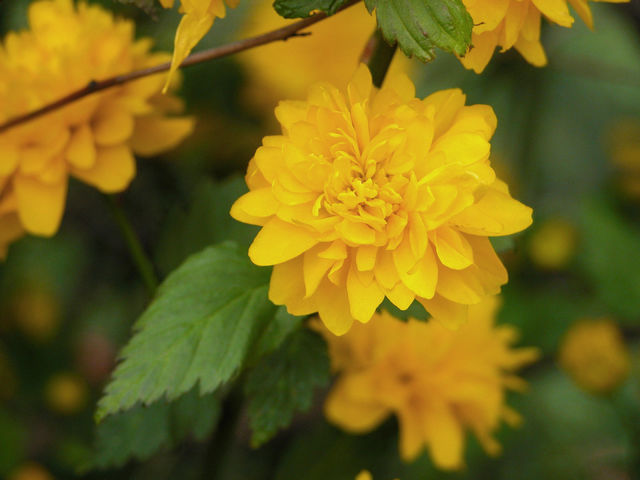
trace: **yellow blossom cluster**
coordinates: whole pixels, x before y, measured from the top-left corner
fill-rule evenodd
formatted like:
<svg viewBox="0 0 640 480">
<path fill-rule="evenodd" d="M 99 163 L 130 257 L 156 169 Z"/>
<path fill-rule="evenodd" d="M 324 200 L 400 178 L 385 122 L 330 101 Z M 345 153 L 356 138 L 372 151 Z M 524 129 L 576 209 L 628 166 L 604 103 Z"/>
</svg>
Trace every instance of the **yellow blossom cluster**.
<svg viewBox="0 0 640 480">
<path fill-rule="evenodd" d="M 589 27 L 593 28 L 592 14 L 587 0 L 462 0 L 472 18 L 474 25 L 472 33 L 472 49 L 460 60 L 465 67 L 479 73 L 483 71 L 493 55 L 496 47 L 500 47 L 502 52 L 514 48 L 530 63 L 536 66 L 545 66 L 548 60 L 540 40 L 540 28 L 542 15 L 552 22 L 564 27 L 571 27 L 574 20 L 568 9 L 569 4 Z M 624 3 L 630 0 L 602 0 L 617 3 Z"/>
<path fill-rule="evenodd" d="M 0 256 L 5 254 L 7 245 L 25 232 L 49 237 L 57 231 L 64 209 L 69 175 L 107 192 L 117 192 L 126 188 L 134 176 L 136 169 L 133 153 L 150 156 L 175 146 L 192 130 L 193 122 L 190 118 L 167 116 L 182 111 L 182 104 L 174 97 L 160 95 L 163 80 L 162 76 L 152 76 L 92 95 L 0 134 Z M 82 3 L 75 6 L 71 0 L 45 0 L 32 3 L 29 8 L 30 31 L 8 33 L 0 49 L 0 123 L 29 112 L 54 101 L 97 80 L 158 64 L 167 59 L 166 53 L 150 53 L 150 39 L 135 40 L 133 22 L 113 18 L 107 10 Z"/>
<path fill-rule="evenodd" d="M 520 416 L 505 404 L 505 389 L 522 389 L 524 382 L 513 374 L 516 369 L 535 360 L 538 354 L 536 348 L 511 348 L 517 337 L 516 329 L 508 325 L 495 326 L 494 319 L 498 303 L 497 297 L 489 297 L 479 304 L 471 306 L 469 322 L 456 331 L 445 328 L 439 322 L 401 321 L 383 311 L 368 325 L 355 325 L 345 336 L 337 337 L 323 327 L 318 327 L 328 343 L 332 367 L 339 375 L 326 401 L 325 412 L 328 419 L 349 432 L 364 433 L 374 429 L 390 415 L 396 414 L 400 427 L 400 452 L 403 459 L 411 461 L 426 447 L 436 465 L 443 469 L 456 469 L 462 467 L 465 430 L 470 428 L 489 454 L 497 454 L 501 448 L 492 435 L 502 420 L 515 425 Z"/>
<path fill-rule="evenodd" d="M 619 329 L 615 323 L 609 318 L 584 319 L 577 322 L 570 328 L 562 342 L 559 352 L 559 362 L 562 367 L 581 388 L 592 393 L 607 394 L 616 389 L 628 376 L 631 366 L 630 356 Z"/>
<path fill-rule="evenodd" d="M 164 89 L 166 91 L 177 69 L 190 52 L 211 28 L 216 18 L 223 18 L 226 14 L 226 8 L 225 3 L 233 8 L 239 3 L 239 0 L 180 0 L 180 11 L 183 15 L 176 32 L 174 43 L 174 49 L 170 71 Z M 161 4 L 164 8 L 172 8 L 176 0 L 159 0 Z"/>
<path fill-rule="evenodd" d="M 317 84 L 311 89 L 307 101 L 282 101 L 275 111 L 284 134 L 265 138 L 250 163 L 246 179 L 250 191 L 235 202 L 230 214 L 239 221 L 263 226 L 249 249 L 250 258 L 258 265 L 274 265 L 268 297 L 276 304 L 286 305 L 291 314 L 302 315 L 316 312 L 333 334 L 344 334 L 355 320 L 368 323 L 386 295 L 399 309 L 406 309 L 415 300 L 420 301 L 433 317 L 455 327 L 465 322 L 468 305 L 480 302 L 485 296 L 498 293 L 508 274 L 491 246 L 488 236 L 508 235 L 526 228 L 531 222 L 531 209 L 513 199 L 490 165 L 490 139 L 496 126 L 496 117 L 488 105 L 465 106 L 465 96 L 457 89 L 438 92 L 422 100 L 416 98 L 413 83 L 404 75 L 391 76 L 381 90 L 374 88 L 369 70 L 362 64 L 349 84 L 347 96 L 329 84 Z"/>
</svg>

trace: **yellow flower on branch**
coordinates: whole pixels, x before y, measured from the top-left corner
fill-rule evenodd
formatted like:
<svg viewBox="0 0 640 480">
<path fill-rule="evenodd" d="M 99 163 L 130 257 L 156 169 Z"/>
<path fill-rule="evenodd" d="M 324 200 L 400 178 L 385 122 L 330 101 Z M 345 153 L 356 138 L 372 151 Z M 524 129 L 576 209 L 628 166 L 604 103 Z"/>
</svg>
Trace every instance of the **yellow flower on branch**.
<svg viewBox="0 0 640 480">
<path fill-rule="evenodd" d="M 184 14 L 177 29 L 174 41 L 174 51 L 170 70 L 165 85 L 164 90 L 166 91 L 177 69 L 191 51 L 210 29 L 214 22 L 215 18 L 224 18 L 226 14 L 226 9 L 225 4 L 233 8 L 237 6 L 240 0 L 180 0 L 181 5 L 180 12 Z M 165 8 L 172 8 L 176 0 L 160 0 L 161 5 Z"/>
<path fill-rule="evenodd" d="M 126 188 L 136 174 L 134 153 L 145 156 L 155 155 L 178 144 L 193 129 L 193 119 L 168 115 L 182 111 L 181 101 L 172 96 L 164 97 L 160 94 L 164 77 L 155 75 L 94 94 L 0 134 L 0 254 L 5 252 L 7 244 L 25 232 L 49 237 L 57 231 L 63 213 L 69 175 L 107 192 L 117 192 Z M 47 0 L 33 3 L 29 9 L 30 30 L 7 35 L 0 49 L 0 123 L 39 108 L 85 86 L 91 82 L 157 64 L 167 59 L 167 54 L 150 52 L 150 39 L 135 40 L 133 22 L 117 19 L 102 8 L 81 3 L 76 8 L 71 0 Z"/>
<path fill-rule="evenodd" d="M 472 49 L 460 60 L 465 67 L 479 73 L 483 71 L 493 55 L 496 47 L 500 47 L 502 52 L 514 48 L 530 63 L 536 66 L 544 66 L 548 62 L 540 38 L 540 25 L 542 16 L 552 22 L 564 27 L 571 27 L 574 20 L 568 9 L 569 4 L 589 27 L 593 28 L 592 14 L 587 0 L 462 0 L 473 20 Z M 616 3 L 624 3 L 630 0 L 601 0 Z"/>
<path fill-rule="evenodd" d="M 559 362 L 562 367 L 580 387 L 589 392 L 594 393 L 607 394 L 616 389 L 627 377 L 631 368 L 630 356 L 619 329 L 615 323 L 608 317 L 598 319 L 583 319 L 572 326 L 567 333 L 561 345 L 559 353 Z"/>
<path fill-rule="evenodd" d="M 344 334 L 355 320 L 368 322 L 386 295 L 399 309 L 406 309 L 417 298 L 435 318 L 457 327 L 466 320 L 467 305 L 480 302 L 485 296 L 498 293 L 508 275 L 486 236 L 512 234 L 531 224 L 531 209 L 511 198 L 505 184 L 497 179 L 489 161 L 490 140 L 497 123 L 492 109 L 486 105 L 465 106 L 465 97 L 460 90 L 443 90 L 422 100 L 415 98 L 414 86 L 405 75 L 391 76 L 381 91 L 373 88 L 369 70 L 362 64 L 348 87 L 347 97 L 328 83 L 313 86 L 306 102 L 281 101 L 275 112 L 284 134 L 265 138 L 250 163 L 246 179 L 250 191 L 235 202 L 230 214 L 240 221 L 263 226 L 249 249 L 249 256 L 257 265 L 274 265 L 269 294 L 274 303 L 286 306 L 291 314 L 302 315 L 316 312 L 334 334 Z"/>
<path fill-rule="evenodd" d="M 498 299 L 491 297 L 470 308 L 469 322 L 455 332 L 434 321 L 424 322 L 411 319 L 403 322 L 382 311 L 370 325 L 355 325 L 346 335 L 338 337 L 316 324 L 328 343 L 332 366 L 338 377 L 324 404 L 328 420 L 351 433 L 364 433 L 372 430 L 392 414 L 398 417 L 400 432 L 399 452 L 405 461 L 411 461 L 427 448 L 436 466 L 443 469 L 457 469 L 463 467 L 463 454 L 466 430 L 471 430 L 489 454 L 495 455 L 500 452 L 500 446 L 492 435 L 503 420 L 512 425 L 520 421 L 519 415 L 505 404 L 506 389 L 521 390 L 527 385 L 513 372 L 538 358 L 538 350 L 533 348 L 511 348 L 517 337 L 517 331 L 509 325 L 493 325 Z"/>
</svg>

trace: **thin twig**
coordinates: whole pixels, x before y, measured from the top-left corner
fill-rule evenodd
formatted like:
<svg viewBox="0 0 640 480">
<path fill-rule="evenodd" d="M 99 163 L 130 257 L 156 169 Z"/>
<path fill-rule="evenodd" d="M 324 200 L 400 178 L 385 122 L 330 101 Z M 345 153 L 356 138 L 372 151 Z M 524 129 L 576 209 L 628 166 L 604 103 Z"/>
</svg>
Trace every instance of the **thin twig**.
<svg viewBox="0 0 640 480">
<path fill-rule="evenodd" d="M 233 42 L 196 53 L 189 56 L 182 62 L 181 67 L 187 67 L 229 55 L 262 45 L 277 41 L 285 41 L 291 37 L 306 36 L 297 32 L 327 18 L 326 14 L 318 13 L 281 28 L 259 35 Z M 84 87 L 48 104 L 26 114 L 15 117 L 0 125 L 0 134 L 12 128 L 58 109 L 82 98 L 100 91 L 151 75 L 167 71 L 170 67 L 170 62 L 162 64 L 97 81 L 93 80 Z M 361 0 L 350 0 L 340 9 L 343 10 L 359 2 Z"/>
</svg>

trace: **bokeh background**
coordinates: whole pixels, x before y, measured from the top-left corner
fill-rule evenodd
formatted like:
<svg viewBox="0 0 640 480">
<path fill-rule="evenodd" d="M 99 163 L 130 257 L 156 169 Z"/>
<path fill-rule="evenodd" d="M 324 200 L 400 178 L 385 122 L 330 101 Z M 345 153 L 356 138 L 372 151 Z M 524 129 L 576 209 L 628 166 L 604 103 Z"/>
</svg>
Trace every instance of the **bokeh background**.
<svg viewBox="0 0 640 480">
<path fill-rule="evenodd" d="M 320 391 L 314 409 L 297 417 L 292 427 L 258 450 L 250 449 L 248 428 L 242 426 L 233 443 L 225 447 L 221 479 L 351 480 L 360 469 L 368 467 L 377 479 L 621 479 L 640 479 L 640 42 L 640 1 L 625 5 L 592 4 L 596 28 L 592 32 L 578 20 L 572 30 L 544 24 L 543 41 L 551 64 L 542 70 L 530 66 L 515 53 L 498 54 L 481 77 L 463 69 L 456 59 L 443 53 L 429 65 L 398 57 L 391 68 L 409 73 L 421 97 L 441 88 L 461 87 L 470 102 L 492 104 L 499 120 L 491 157 L 500 176 L 508 182 L 515 197 L 534 208 L 534 225 L 525 233 L 495 243 L 510 272 L 499 320 L 519 326 L 522 344 L 541 348 L 542 359 L 523 373 L 531 387 L 508 400 L 526 419 L 522 427 L 499 432 L 504 451 L 498 459 L 488 458 L 470 437 L 465 471 L 446 474 L 435 470 L 426 454 L 410 466 L 397 459 L 397 426 L 392 419 L 370 435 L 348 436 L 323 422 Z M 7 261 L 0 265 L 0 478 L 35 480 L 54 478 L 186 480 L 200 478 L 210 454 L 206 440 L 217 423 L 216 411 L 189 397 L 168 418 L 203 412 L 194 435 L 186 436 L 168 424 L 158 424 L 154 409 L 170 408 L 160 404 L 148 410 L 144 423 L 123 431 L 116 422 L 97 433 L 93 417 L 95 404 L 133 324 L 149 300 L 102 195 L 78 182 L 72 182 L 62 228 L 53 239 L 25 238 L 11 247 Z M 312 29 L 313 35 L 185 69 L 181 90 L 189 112 L 199 119 L 195 133 L 183 146 L 162 157 L 138 162 L 138 173 L 130 189 L 118 198 L 163 278 L 190 254 L 209 244 L 231 237 L 248 246 L 253 230 L 228 218 L 229 205 L 245 190 L 241 175 L 263 135 L 278 133 L 272 110 L 279 98 L 302 98 L 307 84 L 323 79 L 346 84 L 375 22 L 359 6 Z M 631 359 L 631 372 L 605 394 L 583 390 L 559 365 L 558 352 L 568 330 L 578 319 L 608 317 L 619 327 Z M 270 0 L 246 0 L 217 23 L 198 48 L 204 48 L 273 28 L 283 23 L 270 9 Z M 136 21 L 139 36 L 153 36 L 159 49 L 170 50 L 180 14 L 155 8 L 150 0 L 145 8 L 104 0 L 102 5 Z M 28 0 L 0 1 L 0 33 L 25 28 Z M 136 452 L 137 459 L 103 451 L 100 447 L 114 435 Z"/>
</svg>

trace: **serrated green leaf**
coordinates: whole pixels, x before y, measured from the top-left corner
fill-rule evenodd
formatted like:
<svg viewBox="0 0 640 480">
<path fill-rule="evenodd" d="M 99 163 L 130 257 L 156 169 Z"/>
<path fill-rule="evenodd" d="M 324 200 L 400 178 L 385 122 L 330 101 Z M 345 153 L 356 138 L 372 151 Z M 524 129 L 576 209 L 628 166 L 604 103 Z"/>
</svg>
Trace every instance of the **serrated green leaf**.
<svg viewBox="0 0 640 480">
<path fill-rule="evenodd" d="M 257 343 L 252 358 L 256 359 L 277 349 L 293 331 L 300 327 L 304 317 L 300 317 L 294 316 L 288 313 L 285 307 L 279 307 L 275 315 L 273 320 L 267 327 Z"/>
<path fill-rule="evenodd" d="M 172 447 L 191 435 L 197 440 L 202 440 L 212 431 L 220 412 L 220 402 L 214 394 L 199 396 L 195 388 L 174 402 L 159 401 L 148 406 L 138 405 L 129 410 L 110 416 L 97 426 L 96 437 L 96 451 L 92 463 L 86 468 L 97 469 L 118 467 L 133 459 L 140 461 L 145 460 L 159 450 Z"/>
<path fill-rule="evenodd" d="M 434 47 L 438 47 L 446 51 L 461 55 L 465 53 L 470 45 L 473 23 L 461 0 L 365 0 L 366 5 L 370 12 L 375 9 L 379 26 L 385 39 L 392 44 L 397 43 L 403 52 L 410 57 L 414 56 L 424 62 L 432 60 L 435 56 Z"/>
<path fill-rule="evenodd" d="M 300 329 L 288 338 L 282 347 L 264 359 L 249 375 L 244 391 L 249 398 L 249 422 L 253 432 L 251 443 L 256 447 L 268 441 L 277 431 L 290 423 L 295 412 L 307 410 L 311 405 L 314 388 L 326 385 L 329 378 L 329 362 L 326 344 L 320 336 L 306 329 Z"/>
<path fill-rule="evenodd" d="M 135 335 L 121 353 L 121 362 L 117 367 L 103 397 L 98 404 L 97 420 L 109 414 L 128 409 L 138 402 L 148 404 L 164 396 L 173 400 L 199 383 L 201 393 L 208 393 L 230 379 L 240 370 L 259 336 L 273 318 L 277 309 L 267 298 L 270 269 L 253 266 L 246 254 L 233 244 L 227 243 L 208 248 L 192 256 L 167 278 L 159 288 L 155 299 L 135 325 Z"/>
<path fill-rule="evenodd" d="M 318 11 L 321 11 L 329 15 L 333 15 L 340 8 L 347 3 L 348 0 L 275 0 L 273 5 L 277 13 L 284 18 L 305 18 Z"/>
</svg>

